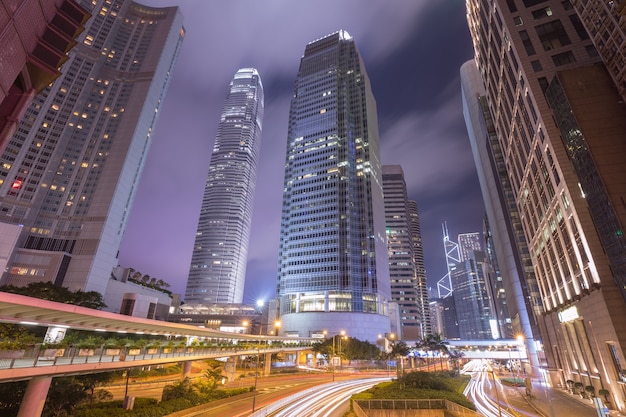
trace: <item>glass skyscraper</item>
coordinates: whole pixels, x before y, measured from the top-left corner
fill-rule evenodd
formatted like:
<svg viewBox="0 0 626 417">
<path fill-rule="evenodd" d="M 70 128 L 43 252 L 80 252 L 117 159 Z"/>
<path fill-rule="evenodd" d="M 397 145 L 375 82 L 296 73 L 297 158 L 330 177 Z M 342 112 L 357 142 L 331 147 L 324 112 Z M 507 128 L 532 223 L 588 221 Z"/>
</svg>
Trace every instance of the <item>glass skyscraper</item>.
<svg viewBox="0 0 626 417">
<path fill-rule="evenodd" d="M 369 80 L 353 39 L 346 31 L 340 31 L 308 44 L 302 57 L 290 108 L 278 269 L 278 293 L 280 298 L 281 332 L 302 336 L 332 335 L 345 331 L 348 336 L 372 341 L 389 331 L 388 305 L 390 290 L 382 184 L 382 172 L 379 153 L 376 107 Z"/>
<path fill-rule="evenodd" d="M 250 234 L 257 163 L 259 157 L 264 107 L 264 95 L 261 79 L 256 69 L 245 68 L 238 70 L 230 84 L 230 89 L 224 104 L 211 158 L 195 241 L 185 299 L 186 304 L 242 303 L 248 248 Z"/>
<path fill-rule="evenodd" d="M 47 281 L 76 290 L 95 291 L 104 294 L 113 268 L 117 265 L 119 247 L 162 103 L 184 35 L 182 16 L 177 7 L 155 8 L 124 0 L 83 0 L 78 3 L 93 15 L 77 39 L 79 43 L 71 51 L 59 78 L 35 97 L 0 156 L 0 225 L 24 225 L 1 283 L 23 286 L 32 282 Z"/>
</svg>

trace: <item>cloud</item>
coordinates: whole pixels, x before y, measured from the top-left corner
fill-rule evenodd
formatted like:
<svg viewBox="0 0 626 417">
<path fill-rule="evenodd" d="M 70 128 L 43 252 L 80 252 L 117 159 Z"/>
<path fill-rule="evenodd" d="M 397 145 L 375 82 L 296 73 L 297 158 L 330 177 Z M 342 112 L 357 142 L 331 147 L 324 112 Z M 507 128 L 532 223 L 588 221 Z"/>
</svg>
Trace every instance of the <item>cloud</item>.
<svg viewBox="0 0 626 417">
<path fill-rule="evenodd" d="M 230 0 L 226 1 L 184 0 L 180 6 L 187 32 L 162 109 L 150 152 L 120 252 L 120 263 L 171 282 L 174 291 L 184 292 L 208 164 L 221 109 L 232 76 L 239 67 L 254 67 L 259 70 L 265 89 L 265 113 L 250 244 L 246 297 L 273 293 L 275 287 L 289 103 L 301 56 L 307 43 L 343 28 L 353 36 L 371 79 L 378 105 L 382 161 L 388 164 L 401 164 L 404 168 L 410 196 L 418 202 L 423 220 L 422 229 L 438 251 L 440 237 L 428 231 L 440 229 L 440 215 L 455 207 L 449 203 L 451 197 L 472 204 L 464 193 L 477 192 L 467 181 L 475 175 L 462 117 L 458 68 L 471 54 L 462 2 L 406 0 L 321 0 L 314 2 L 291 0 Z M 175 0 L 138 0 L 143 4 L 160 7 L 173 6 Z"/>
</svg>

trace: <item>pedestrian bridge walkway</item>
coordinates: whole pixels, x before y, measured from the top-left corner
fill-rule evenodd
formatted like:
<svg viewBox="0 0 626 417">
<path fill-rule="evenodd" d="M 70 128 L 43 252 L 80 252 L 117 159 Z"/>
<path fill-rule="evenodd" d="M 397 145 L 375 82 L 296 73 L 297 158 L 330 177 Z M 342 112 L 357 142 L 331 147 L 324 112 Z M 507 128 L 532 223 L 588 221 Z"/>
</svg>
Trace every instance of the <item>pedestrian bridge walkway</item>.
<svg viewBox="0 0 626 417">
<path fill-rule="evenodd" d="M 81 349 L 77 348 L 57 349 L 42 349 L 38 346 L 32 349 L 14 353 L 19 357 L 0 359 L 0 383 L 31 379 L 35 377 L 51 377 L 119 370 L 131 367 L 152 366 L 178 362 L 182 362 L 239 356 L 293 352 L 310 349 L 308 345 L 260 345 L 256 347 L 249 346 L 215 347 L 197 348 L 199 347 L 170 348 L 166 347 L 133 349 L 109 349 L 102 347 L 95 349 Z"/>
</svg>

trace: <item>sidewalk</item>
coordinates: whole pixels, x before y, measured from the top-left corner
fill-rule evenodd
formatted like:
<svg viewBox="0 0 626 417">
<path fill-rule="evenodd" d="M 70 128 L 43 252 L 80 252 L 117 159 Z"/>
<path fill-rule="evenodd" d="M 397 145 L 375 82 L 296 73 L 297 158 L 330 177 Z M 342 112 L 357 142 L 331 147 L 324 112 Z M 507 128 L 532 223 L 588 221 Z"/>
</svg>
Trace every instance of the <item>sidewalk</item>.
<svg viewBox="0 0 626 417">
<path fill-rule="evenodd" d="M 561 416 L 576 417 L 597 417 L 598 415 L 596 408 L 590 399 L 582 399 L 580 396 L 571 394 L 565 390 L 547 387 L 538 382 L 533 382 L 533 398 L 523 395 L 527 403 L 539 414 L 544 417 L 557 417 Z M 610 410 L 610 416 L 614 417 L 625 416 L 615 410 Z M 525 390 L 522 388 L 508 388 L 511 390 L 516 390 L 522 396 Z"/>
</svg>

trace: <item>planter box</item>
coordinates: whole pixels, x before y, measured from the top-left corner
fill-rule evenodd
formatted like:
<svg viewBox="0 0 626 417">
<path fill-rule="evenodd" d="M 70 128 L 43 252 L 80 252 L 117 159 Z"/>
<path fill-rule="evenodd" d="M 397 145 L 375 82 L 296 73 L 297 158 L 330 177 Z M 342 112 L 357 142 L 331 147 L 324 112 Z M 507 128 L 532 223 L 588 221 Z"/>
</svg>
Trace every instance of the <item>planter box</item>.
<svg viewBox="0 0 626 417">
<path fill-rule="evenodd" d="M 120 354 L 120 349 L 118 348 L 105 348 L 105 350 L 104 354 L 108 356 L 116 356 Z"/>
<path fill-rule="evenodd" d="M 147 354 L 153 355 L 158 353 L 158 348 L 147 348 Z"/>
<path fill-rule="evenodd" d="M 48 349 L 44 349 L 42 352 L 41 350 L 40 356 L 53 358 L 54 357 L 59 357 L 63 356 L 65 352 L 65 348 L 52 348 Z"/>
<path fill-rule="evenodd" d="M 25 350 L 0 350 L 0 359 L 14 359 L 21 358 L 24 356 Z"/>
<path fill-rule="evenodd" d="M 80 348 L 78 352 L 78 356 L 93 356 L 95 352 L 95 349 L 89 348 Z"/>
<path fill-rule="evenodd" d="M 127 355 L 131 356 L 135 356 L 140 354 L 141 350 L 142 349 L 136 348 L 129 348 L 128 351 Z"/>
</svg>

